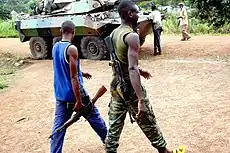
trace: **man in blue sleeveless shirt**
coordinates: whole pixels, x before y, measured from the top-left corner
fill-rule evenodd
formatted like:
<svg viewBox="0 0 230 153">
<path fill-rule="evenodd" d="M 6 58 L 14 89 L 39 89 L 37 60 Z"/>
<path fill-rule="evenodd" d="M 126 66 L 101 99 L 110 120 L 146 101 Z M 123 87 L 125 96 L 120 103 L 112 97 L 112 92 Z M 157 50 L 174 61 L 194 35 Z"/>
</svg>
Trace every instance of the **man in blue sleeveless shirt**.
<svg viewBox="0 0 230 153">
<path fill-rule="evenodd" d="M 83 73 L 80 68 L 80 61 L 78 57 L 78 51 L 76 47 L 70 43 L 74 37 L 75 31 L 75 25 L 70 21 L 65 21 L 62 25 L 61 30 L 62 36 L 62 40 L 56 43 L 53 47 L 53 58 L 54 80 L 54 89 L 56 101 L 56 106 L 54 122 L 52 133 L 58 128 L 64 124 L 67 120 L 71 118 L 73 111 L 80 112 L 81 108 L 87 105 L 90 101 L 89 95 L 84 88 L 83 83 L 83 77 L 90 79 L 91 75 L 87 73 Z M 107 127 L 98 110 L 94 105 L 93 110 L 82 114 L 85 119 L 86 117 L 93 130 L 98 134 L 103 144 L 107 133 Z M 65 136 L 66 130 L 53 135 L 53 139 L 51 139 L 50 144 L 50 153 L 61 153 Z"/>
</svg>

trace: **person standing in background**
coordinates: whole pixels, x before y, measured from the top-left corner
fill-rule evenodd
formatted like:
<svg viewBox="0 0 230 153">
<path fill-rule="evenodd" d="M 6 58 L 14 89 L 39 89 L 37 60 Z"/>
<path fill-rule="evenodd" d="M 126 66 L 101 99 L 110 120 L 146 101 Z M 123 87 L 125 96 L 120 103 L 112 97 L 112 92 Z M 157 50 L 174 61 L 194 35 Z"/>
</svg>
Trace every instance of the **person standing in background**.
<svg viewBox="0 0 230 153">
<path fill-rule="evenodd" d="M 154 36 L 154 56 L 157 55 L 161 55 L 162 50 L 161 45 L 161 38 L 160 40 L 161 32 L 163 31 L 161 19 L 161 14 L 159 10 L 157 10 L 156 6 L 153 1 L 151 6 L 152 12 L 150 14 L 148 18 L 151 20 L 152 20 L 152 28 Z"/>
<path fill-rule="evenodd" d="M 180 16 L 178 17 L 179 21 L 179 25 L 180 25 L 182 32 L 182 37 L 181 41 L 185 41 L 190 39 L 191 38 L 187 31 L 188 27 L 188 17 L 187 12 L 185 6 L 185 5 L 182 1 L 180 4 L 179 2 L 180 12 Z"/>
</svg>

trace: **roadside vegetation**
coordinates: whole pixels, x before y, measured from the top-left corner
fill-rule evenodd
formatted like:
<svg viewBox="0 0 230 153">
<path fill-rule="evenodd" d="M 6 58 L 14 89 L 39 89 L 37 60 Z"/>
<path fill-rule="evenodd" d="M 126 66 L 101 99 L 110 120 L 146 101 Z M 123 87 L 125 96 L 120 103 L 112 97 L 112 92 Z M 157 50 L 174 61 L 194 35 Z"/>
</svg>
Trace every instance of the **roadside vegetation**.
<svg viewBox="0 0 230 153">
<path fill-rule="evenodd" d="M 210 24 L 206 22 L 204 22 L 191 15 L 189 15 L 189 25 L 188 29 L 189 33 L 193 34 L 194 35 L 201 35 L 205 34 L 216 35 L 223 35 L 230 34 L 230 23 L 227 23 L 227 22 L 219 27 L 216 27 L 212 24 Z M 162 21 L 164 30 L 164 34 L 179 34 L 181 33 L 180 28 L 178 25 L 177 14 L 173 13 L 172 14 L 168 14 L 166 15 L 166 19 Z"/>
<path fill-rule="evenodd" d="M 0 78 L 0 90 L 6 88 L 4 87 L 8 87 L 7 86 L 1 77 Z"/>
<path fill-rule="evenodd" d="M 5 20 L 0 20 L 0 38 L 13 38 L 18 37 L 18 34 L 16 30 L 15 29 L 15 25 L 14 21 L 10 20 L 7 20 L 3 21 Z"/>
<path fill-rule="evenodd" d="M 10 85 L 10 81 L 12 81 L 12 76 L 14 76 L 17 70 L 21 69 L 25 67 L 30 63 L 28 59 L 16 57 L 12 55 L 9 53 L 0 54 L 0 91 L 5 88 L 9 86 Z"/>
</svg>

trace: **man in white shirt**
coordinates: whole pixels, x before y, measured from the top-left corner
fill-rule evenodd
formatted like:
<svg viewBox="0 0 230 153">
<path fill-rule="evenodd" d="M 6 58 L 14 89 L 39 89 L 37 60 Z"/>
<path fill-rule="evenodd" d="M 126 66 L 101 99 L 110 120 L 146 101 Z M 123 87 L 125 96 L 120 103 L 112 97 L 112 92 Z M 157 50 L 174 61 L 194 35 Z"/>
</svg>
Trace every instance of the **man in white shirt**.
<svg viewBox="0 0 230 153">
<path fill-rule="evenodd" d="M 182 31 L 182 37 L 181 41 L 183 41 L 187 40 L 191 38 L 187 31 L 188 25 L 188 17 L 187 12 L 185 6 L 184 8 L 185 4 L 183 3 L 179 3 L 179 6 L 181 10 L 180 12 L 180 16 L 178 17 L 180 26 Z"/>
<path fill-rule="evenodd" d="M 152 26 L 154 37 L 154 55 L 159 55 L 157 54 L 161 55 L 162 50 L 161 46 L 160 35 L 161 37 L 161 32 L 163 31 L 161 19 L 161 15 L 160 11 L 158 11 L 154 3 L 153 2 L 151 7 L 152 11 L 149 16 L 148 18 L 151 20 L 152 20 Z"/>
</svg>

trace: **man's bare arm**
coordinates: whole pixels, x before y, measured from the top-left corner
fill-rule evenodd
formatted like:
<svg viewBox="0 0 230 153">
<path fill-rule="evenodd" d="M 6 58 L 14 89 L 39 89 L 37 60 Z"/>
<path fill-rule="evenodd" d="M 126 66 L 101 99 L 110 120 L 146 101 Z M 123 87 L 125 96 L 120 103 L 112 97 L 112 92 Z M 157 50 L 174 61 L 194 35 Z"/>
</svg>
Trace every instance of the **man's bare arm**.
<svg viewBox="0 0 230 153">
<path fill-rule="evenodd" d="M 129 72 L 131 83 L 134 89 L 139 101 L 143 99 L 141 84 L 140 74 L 138 64 L 138 54 L 140 46 L 139 38 L 138 34 L 134 33 L 131 33 L 126 36 L 125 40 L 128 46 L 128 58 L 129 68 Z"/>
<path fill-rule="evenodd" d="M 68 48 L 67 53 L 69 56 L 69 61 L 70 75 L 73 91 L 76 98 L 76 103 L 74 109 L 75 111 L 79 111 L 79 108 L 80 110 L 82 104 L 80 92 L 78 77 L 77 61 L 78 59 L 78 51 L 76 47 L 72 45 Z"/>
<path fill-rule="evenodd" d="M 144 77 L 146 79 L 150 79 L 152 77 L 150 73 L 149 72 L 139 68 L 140 75 Z"/>
</svg>

